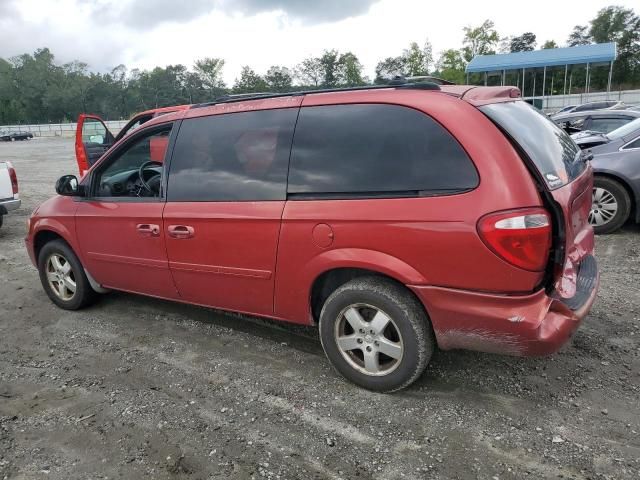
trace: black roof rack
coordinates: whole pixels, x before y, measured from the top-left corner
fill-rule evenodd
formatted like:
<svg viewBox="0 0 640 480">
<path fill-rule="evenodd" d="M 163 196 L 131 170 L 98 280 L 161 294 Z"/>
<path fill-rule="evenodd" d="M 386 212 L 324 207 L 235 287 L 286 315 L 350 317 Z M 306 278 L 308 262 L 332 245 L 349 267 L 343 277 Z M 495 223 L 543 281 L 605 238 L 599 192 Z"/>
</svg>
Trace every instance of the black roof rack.
<svg viewBox="0 0 640 480">
<path fill-rule="evenodd" d="M 387 84 L 381 85 L 371 85 L 348 87 L 296 91 L 283 93 L 268 93 L 270 92 L 226 95 L 217 98 L 210 102 L 203 103 L 192 105 L 191 108 L 201 108 L 221 104 L 252 100 L 278 98 L 287 97 L 302 96 L 321 93 L 342 92 L 378 89 L 387 89 L 391 88 L 398 89 L 440 90 L 440 86 L 436 83 L 431 81 L 411 82 L 407 81 L 404 77 L 396 77 Z"/>
</svg>

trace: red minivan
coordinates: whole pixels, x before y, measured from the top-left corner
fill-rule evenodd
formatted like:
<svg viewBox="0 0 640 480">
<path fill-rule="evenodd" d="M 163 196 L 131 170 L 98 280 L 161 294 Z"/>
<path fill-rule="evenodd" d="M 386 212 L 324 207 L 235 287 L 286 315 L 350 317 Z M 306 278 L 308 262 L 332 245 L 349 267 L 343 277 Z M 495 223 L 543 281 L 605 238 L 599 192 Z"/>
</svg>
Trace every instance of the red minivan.
<svg viewBox="0 0 640 480">
<path fill-rule="evenodd" d="M 596 296 L 599 276 L 595 259 L 593 231 L 588 221 L 593 177 L 588 160 L 567 134 L 522 100 L 518 90 L 511 87 L 442 86 L 420 83 L 220 100 L 152 118 L 118 141 L 93 165 L 81 181 L 68 174 L 55 184 L 58 195 L 41 204 L 31 215 L 26 245 L 48 297 L 63 309 L 79 309 L 110 289 L 119 290 L 319 327 L 319 335 L 328 359 L 340 374 L 367 389 L 389 392 L 406 387 L 421 375 L 435 349 L 467 349 L 516 355 L 542 355 L 554 352 L 566 342 L 588 312 Z"/>
</svg>

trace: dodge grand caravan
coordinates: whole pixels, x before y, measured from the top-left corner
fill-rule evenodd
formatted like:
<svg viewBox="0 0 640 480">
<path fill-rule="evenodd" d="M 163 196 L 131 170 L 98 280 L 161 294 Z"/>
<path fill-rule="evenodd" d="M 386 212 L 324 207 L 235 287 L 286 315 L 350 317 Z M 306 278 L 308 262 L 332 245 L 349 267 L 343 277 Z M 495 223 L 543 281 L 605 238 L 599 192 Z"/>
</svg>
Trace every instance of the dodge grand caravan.
<svg viewBox="0 0 640 480">
<path fill-rule="evenodd" d="M 55 184 L 58 195 L 39 205 L 30 218 L 26 245 L 48 297 L 61 308 L 79 310 L 109 288 L 302 324 L 318 325 L 320 340 L 330 362 L 340 374 L 359 385 L 376 391 L 393 391 L 408 386 L 421 375 L 435 349 L 467 349 L 516 355 L 547 355 L 559 349 L 570 337 L 593 304 L 599 280 L 595 258 L 593 229 L 588 223 L 593 176 L 588 160 L 567 134 L 520 99 L 520 91 L 510 87 L 440 86 L 422 83 L 211 102 L 154 118 L 117 142 L 93 165 L 81 181 L 68 174 Z"/>
</svg>

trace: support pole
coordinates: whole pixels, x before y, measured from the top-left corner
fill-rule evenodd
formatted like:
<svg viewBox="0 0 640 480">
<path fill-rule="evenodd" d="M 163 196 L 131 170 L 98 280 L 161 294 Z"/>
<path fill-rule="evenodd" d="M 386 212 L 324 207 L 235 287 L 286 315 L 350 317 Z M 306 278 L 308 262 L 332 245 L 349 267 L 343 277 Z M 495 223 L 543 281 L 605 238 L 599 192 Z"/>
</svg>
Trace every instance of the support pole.
<svg viewBox="0 0 640 480">
<path fill-rule="evenodd" d="M 572 72 L 571 72 L 569 80 L 569 88 L 568 92 L 569 96 L 571 94 L 572 82 Z"/>
<path fill-rule="evenodd" d="M 535 100 L 536 88 L 536 73 L 534 69 L 533 81 L 532 94 L 532 95 L 534 102 Z M 535 102 L 534 103 L 535 105 Z"/>
<path fill-rule="evenodd" d="M 523 68 L 522 72 L 522 76 L 523 80 L 521 92 L 523 97 L 526 95 L 525 92 L 524 87 L 525 89 L 525 69 Z"/>
<path fill-rule="evenodd" d="M 487 86 L 487 72 L 484 72 L 484 85 Z"/>
<path fill-rule="evenodd" d="M 469 73 L 467 73 L 466 76 L 466 83 L 468 86 L 469 82 Z"/>
<path fill-rule="evenodd" d="M 506 81 L 506 70 L 503 69 L 502 76 L 502 86 L 504 86 Z"/>
<path fill-rule="evenodd" d="M 542 107 L 544 107 L 545 92 L 546 86 L 546 72 L 547 68 L 548 67 L 544 66 L 543 73 L 543 78 L 542 97 Z"/>
<path fill-rule="evenodd" d="M 609 99 L 609 94 L 611 89 L 612 75 L 613 65 L 613 61 L 610 62 L 610 67 L 608 79 L 607 92 L 607 99 Z"/>
<path fill-rule="evenodd" d="M 568 69 L 568 65 L 565 65 L 564 83 L 563 84 L 563 95 L 566 95 L 566 85 Z"/>
<path fill-rule="evenodd" d="M 589 93 L 589 63 L 587 63 L 586 68 L 585 88 L 585 93 Z"/>
</svg>

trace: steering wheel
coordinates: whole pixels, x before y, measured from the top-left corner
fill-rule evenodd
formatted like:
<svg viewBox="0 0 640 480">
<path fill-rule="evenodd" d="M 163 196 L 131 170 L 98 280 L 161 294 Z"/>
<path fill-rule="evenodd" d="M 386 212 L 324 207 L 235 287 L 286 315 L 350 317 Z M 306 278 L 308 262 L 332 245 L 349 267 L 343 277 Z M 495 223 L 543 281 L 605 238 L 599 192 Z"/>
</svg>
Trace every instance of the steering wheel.
<svg viewBox="0 0 640 480">
<path fill-rule="evenodd" d="M 141 183 L 145 190 L 146 190 L 150 193 L 154 194 L 156 193 L 150 183 L 157 183 L 160 179 L 161 175 L 156 173 L 148 180 L 150 181 L 145 180 L 144 175 L 144 170 L 149 167 L 155 165 L 162 166 L 162 163 L 155 161 L 146 161 L 139 167 L 138 174 Z"/>
</svg>

